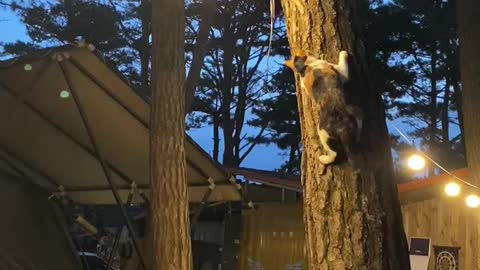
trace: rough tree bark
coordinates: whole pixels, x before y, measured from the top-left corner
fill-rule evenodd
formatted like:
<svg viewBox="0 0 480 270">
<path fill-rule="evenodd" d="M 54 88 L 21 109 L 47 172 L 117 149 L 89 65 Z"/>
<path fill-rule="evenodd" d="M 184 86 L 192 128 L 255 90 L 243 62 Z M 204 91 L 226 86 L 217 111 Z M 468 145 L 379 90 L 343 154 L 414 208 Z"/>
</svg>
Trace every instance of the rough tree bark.
<svg viewBox="0 0 480 270">
<path fill-rule="evenodd" d="M 372 88 L 369 77 L 367 59 L 361 34 L 363 25 L 360 16 L 360 1 L 340 0 L 311 0 L 307 1 L 281 0 L 286 22 L 288 38 L 292 54 L 303 51 L 336 63 L 340 50 L 346 50 L 353 56 L 350 66 L 352 77 L 350 90 L 355 92 L 355 103 L 363 108 L 365 116 L 360 153 L 353 159 L 360 164 L 360 170 L 355 170 L 348 165 L 339 165 L 323 167 L 318 158 L 320 145 L 316 129 L 319 108 L 300 90 L 297 77 L 297 93 L 303 144 L 302 167 L 302 180 L 304 195 L 304 213 L 307 259 L 310 270 L 319 269 L 351 269 L 406 270 L 410 269 L 406 237 L 403 229 L 402 218 L 395 184 L 384 110 L 379 92 Z"/>
<path fill-rule="evenodd" d="M 463 112 L 464 134 L 467 162 L 469 170 L 469 180 L 478 186 L 480 183 L 480 111 L 478 107 L 480 104 L 480 64 L 478 60 L 480 57 L 480 38 L 478 35 L 476 26 L 480 25 L 480 2 L 477 0 L 463 0 L 457 2 L 458 33 L 460 41 L 460 74 L 462 85 L 462 106 Z"/>
<path fill-rule="evenodd" d="M 152 95 L 150 147 L 151 227 L 152 252 L 151 257 L 152 269 L 159 270 L 191 270 L 191 246 L 189 234 L 189 225 L 185 151 L 184 147 L 185 137 L 185 87 L 184 38 L 185 25 L 184 0 L 159 0 L 152 2 L 152 36 L 153 40 L 152 69 Z"/>
</svg>

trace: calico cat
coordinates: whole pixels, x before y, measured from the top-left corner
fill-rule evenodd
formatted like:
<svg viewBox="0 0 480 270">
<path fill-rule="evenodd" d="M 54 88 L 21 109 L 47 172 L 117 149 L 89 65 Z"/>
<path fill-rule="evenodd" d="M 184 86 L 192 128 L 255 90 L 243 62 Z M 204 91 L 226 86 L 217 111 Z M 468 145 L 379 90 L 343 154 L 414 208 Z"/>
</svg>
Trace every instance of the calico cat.
<svg viewBox="0 0 480 270">
<path fill-rule="evenodd" d="M 337 65 L 312 56 L 306 55 L 296 55 L 291 59 L 286 61 L 285 65 L 291 69 L 300 76 L 300 83 L 303 92 L 307 94 L 313 101 L 319 105 L 319 126 L 317 130 L 323 148 L 326 153 L 319 156 L 320 162 L 326 165 L 333 163 L 336 159 L 339 151 L 343 150 L 349 161 L 352 147 L 360 138 L 360 132 L 362 128 L 362 111 L 357 107 L 346 103 L 344 85 L 349 80 L 348 59 L 348 53 L 342 50 L 339 55 L 339 60 Z"/>
</svg>

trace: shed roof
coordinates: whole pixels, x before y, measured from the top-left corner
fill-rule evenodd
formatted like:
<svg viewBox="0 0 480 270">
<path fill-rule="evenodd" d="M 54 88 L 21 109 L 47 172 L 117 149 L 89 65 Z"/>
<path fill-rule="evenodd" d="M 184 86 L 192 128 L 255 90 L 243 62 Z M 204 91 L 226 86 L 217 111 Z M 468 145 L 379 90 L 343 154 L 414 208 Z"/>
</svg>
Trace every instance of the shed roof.
<svg viewBox="0 0 480 270">
<path fill-rule="evenodd" d="M 149 186 L 149 122 L 150 106 L 147 100 L 135 93 L 126 80 L 90 47 L 69 45 L 47 49 L 0 63 L 0 122 L 2 129 L 0 133 L 0 169 L 19 176 L 24 176 L 50 191 L 55 192 L 61 184 L 73 200 L 84 204 L 113 204 L 115 201 L 90 138 L 83 123 L 77 106 L 71 97 L 62 98 L 60 93 L 67 94 L 73 90 L 78 94 L 78 98 L 84 109 L 102 154 L 124 201 L 133 181 L 142 191 L 147 191 Z M 237 201 L 241 199 L 239 192 L 229 181 L 230 175 L 187 135 L 185 144 L 187 159 L 187 176 L 189 187 L 188 191 L 190 202 L 200 202 L 208 189 L 208 178 L 212 178 L 216 183 L 216 187 L 209 197 L 209 201 Z"/>
<path fill-rule="evenodd" d="M 415 180 L 397 185 L 400 201 L 404 203 L 412 202 L 431 198 L 440 194 L 443 192 L 443 185 L 452 180 L 450 175 L 446 173 L 426 178 Z M 301 192 L 303 191 L 299 176 L 280 174 L 272 172 L 246 168 L 227 168 L 231 173 L 237 175 L 242 176 L 246 179 L 274 187 L 288 189 Z M 462 168 L 452 172 L 452 174 L 462 179 L 468 178 L 468 168 Z"/>
</svg>

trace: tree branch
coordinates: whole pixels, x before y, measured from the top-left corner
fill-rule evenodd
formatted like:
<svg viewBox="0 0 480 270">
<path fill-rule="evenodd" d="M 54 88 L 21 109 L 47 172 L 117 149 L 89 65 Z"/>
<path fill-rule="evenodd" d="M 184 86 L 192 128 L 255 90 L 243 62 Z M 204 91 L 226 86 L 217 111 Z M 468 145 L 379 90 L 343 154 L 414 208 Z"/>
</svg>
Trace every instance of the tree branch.
<svg viewBox="0 0 480 270">
<path fill-rule="evenodd" d="M 259 139 L 262 137 L 264 132 L 266 128 L 266 124 L 261 130 L 257 136 L 256 136 L 252 142 L 249 147 L 240 158 L 238 164 L 241 164 L 244 160 L 257 144 Z"/>
<path fill-rule="evenodd" d="M 116 17 L 118 23 L 122 31 L 127 38 L 131 43 L 131 45 L 134 45 L 136 41 L 136 39 L 132 37 L 128 31 L 127 27 L 123 24 L 121 17 L 121 16 L 118 11 L 117 8 L 116 4 L 112 1 L 114 0 L 109 0 L 109 4 L 110 4 Z"/>
</svg>

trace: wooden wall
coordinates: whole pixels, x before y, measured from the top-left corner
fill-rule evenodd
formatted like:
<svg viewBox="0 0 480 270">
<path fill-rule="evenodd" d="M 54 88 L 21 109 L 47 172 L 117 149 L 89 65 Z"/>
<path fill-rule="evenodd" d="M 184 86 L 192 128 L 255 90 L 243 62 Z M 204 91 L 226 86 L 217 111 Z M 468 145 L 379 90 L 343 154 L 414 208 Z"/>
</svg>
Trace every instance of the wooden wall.
<svg viewBox="0 0 480 270">
<path fill-rule="evenodd" d="M 411 236 L 424 237 L 430 237 L 432 240 L 432 245 L 453 246 L 460 246 L 459 270 L 480 270 L 480 209 L 476 209 L 466 208 L 463 198 L 447 198 L 443 196 L 435 198 L 411 203 L 403 203 L 402 206 L 404 229 L 409 240 Z M 429 270 L 434 270 L 434 251 L 432 246 L 432 254 L 430 262 Z"/>
</svg>

